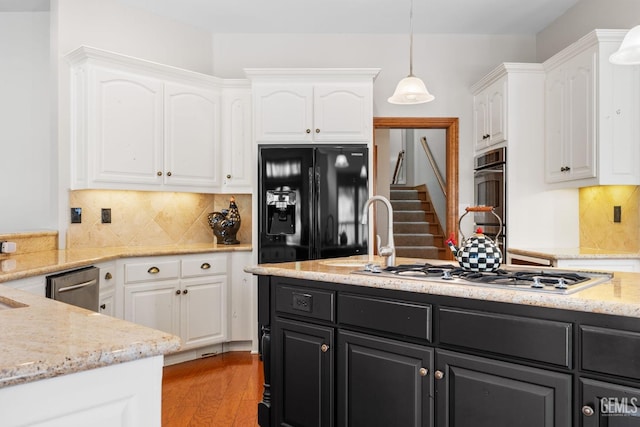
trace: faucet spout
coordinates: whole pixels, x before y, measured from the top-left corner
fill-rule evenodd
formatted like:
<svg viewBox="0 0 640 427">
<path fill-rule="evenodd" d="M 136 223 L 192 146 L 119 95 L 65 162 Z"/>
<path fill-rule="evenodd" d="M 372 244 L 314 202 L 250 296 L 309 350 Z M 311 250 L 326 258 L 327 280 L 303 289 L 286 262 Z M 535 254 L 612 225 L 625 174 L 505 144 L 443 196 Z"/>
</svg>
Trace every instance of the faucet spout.
<svg viewBox="0 0 640 427">
<path fill-rule="evenodd" d="M 380 236 L 376 235 L 378 254 L 386 258 L 386 266 L 395 266 L 395 248 L 393 230 L 393 209 L 389 200 L 383 196 L 377 195 L 367 199 L 364 205 L 362 219 L 362 224 L 366 224 L 367 222 L 369 208 L 376 200 L 384 203 L 388 212 L 388 231 L 387 246 L 381 246 Z"/>
</svg>

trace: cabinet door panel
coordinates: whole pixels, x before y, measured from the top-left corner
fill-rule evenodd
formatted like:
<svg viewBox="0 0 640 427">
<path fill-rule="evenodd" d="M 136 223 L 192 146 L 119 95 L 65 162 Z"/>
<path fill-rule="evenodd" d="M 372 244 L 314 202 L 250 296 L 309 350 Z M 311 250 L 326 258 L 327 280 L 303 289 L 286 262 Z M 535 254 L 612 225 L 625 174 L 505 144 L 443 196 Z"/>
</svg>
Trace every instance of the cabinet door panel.
<svg viewBox="0 0 640 427">
<path fill-rule="evenodd" d="M 640 427 L 640 389 L 586 379 L 581 379 L 582 413 L 582 427 Z M 587 408 L 591 409 L 593 413 L 588 412 Z"/>
<path fill-rule="evenodd" d="M 314 134 L 314 140 L 321 142 L 328 141 L 361 141 L 366 142 L 370 140 L 369 134 L 372 130 L 372 120 L 370 94 L 370 88 L 364 85 L 360 86 L 349 84 L 340 85 L 334 84 L 319 84 L 314 86 L 314 117 L 312 133 Z"/>
<path fill-rule="evenodd" d="M 189 86 L 173 84 L 165 84 L 165 155 L 164 182 L 169 185 L 210 186 L 218 185 L 218 149 L 220 134 L 220 96 L 215 92 Z"/>
<path fill-rule="evenodd" d="M 182 280 L 181 311 L 181 336 L 185 347 L 196 347 L 225 341 L 227 336 L 227 283 L 226 276 L 219 276 L 204 279 Z"/>
<path fill-rule="evenodd" d="M 515 426 L 526 427 L 571 426 L 571 376 L 528 367 L 445 351 L 436 351 L 436 368 L 444 374 L 443 380 L 436 380 L 436 388 L 438 415 L 438 426 L 473 427 Z"/>
<path fill-rule="evenodd" d="M 474 97 L 474 142 L 476 151 L 481 150 L 487 146 L 487 142 L 488 126 L 487 122 L 488 118 L 488 109 L 486 93 L 482 92 Z"/>
<path fill-rule="evenodd" d="M 156 173 L 162 169 L 162 130 L 163 126 L 162 99 L 162 83 L 158 80 L 128 73 L 97 68 L 92 70 L 90 80 L 88 110 L 88 148 L 96 152 L 88 157 L 93 160 L 91 177 L 94 181 L 149 184 L 161 185 L 161 180 Z"/>
<path fill-rule="evenodd" d="M 165 281 L 167 282 L 150 283 L 135 285 L 126 285 L 124 293 L 124 306 L 125 320 L 129 321 L 176 335 L 180 335 L 179 324 L 180 297 L 177 293 L 180 289 L 177 281 Z"/>
<path fill-rule="evenodd" d="M 564 149 L 565 132 L 564 128 L 566 120 L 565 111 L 566 85 L 564 79 L 564 69 L 558 69 L 549 73 L 546 80 L 545 124 L 545 173 L 547 182 L 558 182 L 565 179 L 564 167 L 568 165 L 567 154 Z"/>
<path fill-rule="evenodd" d="M 489 132 L 488 145 L 493 145 L 505 141 L 507 138 L 507 101 L 506 97 L 507 85 L 506 79 L 497 82 L 488 89 L 487 99 L 489 110 L 488 120 Z"/>
<path fill-rule="evenodd" d="M 276 425 L 303 427 L 311 426 L 329 427 L 334 425 L 334 372 L 333 351 L 334 333 L 333 329 L 294 321 L 277 320 L 275 324 L 274 347 L 275 372 L 277 376 L 274 380 L 272 391 L 276 405 Z M 328 346 L 323 352 L 323 345 Z"/>
<path fill-rule="evenodd" d="M 433 409 L 433 384 L 431 378 L 433 362 L 433 350 L 429 348 L 347 331 L 340 331 L 338 337 L 338 426 L 366 426 L 370 427 L 405 426 L 431 426 Z"/>
<path fill-rule="evenodd" d="M 312 140 L 312 113 L 313 91 L 310 85 L 287 84 L 285 88 L 279 85 L 260 87 L 255 90 L 254 99 L 256 103 L 256 141 L 274 141 L 279 142 L 294 141 L 303 142 Z"/>
<path fill-rule="evenodd" d="M 224 89 L 222 100 L 223 104 L 222 116 L 222 145 L 226 148 L 222 153 L 220 168 L 221 168 L 224 192 L 242 192 L 251 193 L 254 164 L 253 158 L 252 117 L 251 88 L 246 89 Z"/>
</svg>

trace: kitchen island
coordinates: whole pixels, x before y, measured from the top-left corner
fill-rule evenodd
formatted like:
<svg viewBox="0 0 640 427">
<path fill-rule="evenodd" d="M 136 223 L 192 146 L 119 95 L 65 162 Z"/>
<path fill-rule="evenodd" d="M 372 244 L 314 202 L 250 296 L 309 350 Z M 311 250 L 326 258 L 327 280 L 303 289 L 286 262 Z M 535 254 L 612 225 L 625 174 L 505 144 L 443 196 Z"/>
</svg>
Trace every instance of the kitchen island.
<svg viewBox="0 0 640 427">
<path fill-rule="evenodd" d="M 0 402 L 3 426 L 30 425 L 54 426 L 97 425 L 103 426 L 160 425 L 161 389 L 163 355 L 179 349 L 181 341 L 175 336 L 15 289 L 0 285 Z"/>
<path fill-rule="evenodd" d="M 265 394 L 259 409 L 259 425 L 324 425 L 493 426 L 502 425 L 535 426 L 598 426 L 620 421 L 640 426 L 636 405 L 640 399 L 640 274 L 616 272 L 610 280 L 568 295 L 454 284 L 354 274 L 368 259 L 356 258 L 259 265 L 244 270 L 259 276 L 259 326 L 262 332 L 262 352 L 265 363 Z M 426 261 L 399 259 L 398 264 Z M 425 260 L 434 265 L 443 261 Z"/>
</svg>

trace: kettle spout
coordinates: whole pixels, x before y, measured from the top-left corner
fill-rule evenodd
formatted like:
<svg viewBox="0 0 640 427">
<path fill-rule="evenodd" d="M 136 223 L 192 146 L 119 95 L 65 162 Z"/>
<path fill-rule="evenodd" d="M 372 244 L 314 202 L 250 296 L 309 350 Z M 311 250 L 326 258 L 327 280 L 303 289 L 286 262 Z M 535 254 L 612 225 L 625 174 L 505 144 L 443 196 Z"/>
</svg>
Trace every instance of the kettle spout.
<svg viewBox="0 0 640 427">
<path fill-rule="evenodd" d="M 459 250 L 460 249 L 456 246 L 455 237 L 453 233 L 451 233 L 449 237 L 446 241 L 446 243 L 453 254 L 456 256 Z"/>
</svg>

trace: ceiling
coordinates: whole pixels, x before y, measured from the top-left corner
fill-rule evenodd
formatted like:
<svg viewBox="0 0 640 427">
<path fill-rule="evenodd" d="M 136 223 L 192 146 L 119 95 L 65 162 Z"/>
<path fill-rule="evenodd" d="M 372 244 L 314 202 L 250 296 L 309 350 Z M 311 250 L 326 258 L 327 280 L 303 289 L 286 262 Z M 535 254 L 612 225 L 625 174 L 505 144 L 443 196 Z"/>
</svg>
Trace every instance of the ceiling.
<svg viewBox="0 0 640 427">
<path fill-rule="evenodd" d="M 409 18 L 410 0 L 116 0 L 123 4 L 144 9 L 163 16 L 167 16 L 216 33 L 406 33 L 409 29 Z M 511 34 L 536 34 L 580 0 L 414 0 L 414 33 Z"/>
<path fill-rule="evenodd" d="M 406 33 L 409 29 L 410 0 L 152 0 L 114 0 L 125 5 L 141 9 L 217 33 Z M 413 24 L 415 33 L 511 34 L 536 34 L 580 0 L 414 0 L 414 13 Z M 40 11 L 49 9 L 49 0 L 0 0 L 0 12 L 23 11 Z"/>
</svg>

